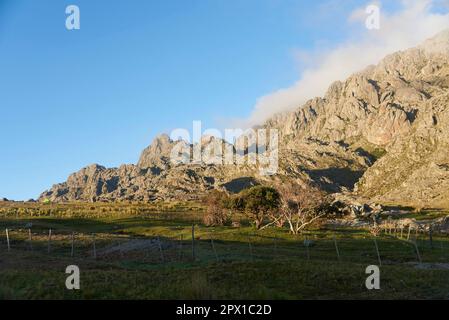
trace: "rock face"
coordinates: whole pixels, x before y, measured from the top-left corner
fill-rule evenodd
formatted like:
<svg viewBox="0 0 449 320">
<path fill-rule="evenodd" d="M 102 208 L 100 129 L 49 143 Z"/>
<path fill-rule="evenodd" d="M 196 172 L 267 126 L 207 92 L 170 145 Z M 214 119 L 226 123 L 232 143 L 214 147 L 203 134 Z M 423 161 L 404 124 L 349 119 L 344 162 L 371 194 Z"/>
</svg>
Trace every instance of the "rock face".
<svg viewBox="0 0 449 320">
<path fill-rule="evenodd" d="M 348 145 L 352 149 L 372 156 L 373 160 L 381 158 L 368 168 L 356 185 L 354 194 L 375 201 L 414 205 L 446 207 L 449 205 L 449 155 L 447 148 L 449 141 L 449 123 L 447 122 L 449 109 L 449 29 L 428 40 L 418 47 L 388 55 L 378 66 L 371 66 L 361 72 L 350 77 L 347 81 L 334 83 L 329 89 L 325 97 L 311 100 L 303 107 L 292 113 L 282 115 L 268 121 L 266 125 L 278 127 L 282 132 L 286 141 L 293 139 L 316 138 L 324 141 L 335 140 Z"/>
<path fill-rule="evenodd" d="M 137 165 L 123 165 L 118 168 L 109 169 L 96 164 L 91 165 L 69 176 L 66 182 L 55 185 L 49 190 L 41 194 L 40 200 L 48 199 L 55 202 L 68 201 L 114 201 L 118 200 L 133 201 L 178 200 L 188 200 L 197 199 L 203 194 L 212 189 L 226 190 L 230 192 L 238 192 L 245 188 L 261 183 L 269 183 L 282 178 L 316 181 L 331 191 L 338 191 L 342 188 L 351 188 L 368 166 L 368 159 L 354 152 L 349 151 L 347 147 L 336 143 L 325 143 L 313 141 L 303 141 L 301 152 L 290 150 L 285 150 L 280 157 L 279 175 L 273 176 L 263 176 L 256 165 L 244 164 L 240 165 L 234 164 L 223 165 L 198 163 L 181 163 L 173 164 L 170 160 L 169 153 L 177 144 L 164 135 L 156 138 L 150 146 L 144 150 Z M 218 142 L 224 149 L 230 145 L 210 138 L 203 142 L 203 153 L 213 144 L 215 148 Z M 191 161 L 195 146 L 184 144 L 184 148 L 190 151 Z"/>
<path fill-rule="evenodd" d="M 259 183 L 269 183 L 291 179 L 301 182 L 313 182 L 329 192 L 351 192 L 355 188 L 353 195 L 375 199 L 379 202 L 391 202 L 445 205 L 449 190 L 449 112 L 449 29 L 415 48 L 389 55 L 376 66 L 371 66 L 341 82 L 332 83 L 324 97 L 312 99 L 294 111 L 277 115 L 268 120 L 262 128 L 279 130 L 279 168 L 275 176 L 262 176 L 256 165 L 239 164 L 238 159 L 246 156 L 245 152 L 236 154 L 232 164 L 223 164 L 219 158 L 208 162 L 195 161 L 195 151 L 222 150 L 235 150 L 234 146 L 213 137 L 204 137 L 201 146 L 184 143 L 176 153 L 191 161 L 174 163 L 169 160 L 175 147 L 180 147 L 166 135 L 158 136 L 149 147 L 144 150 L 137 165 L 124 165 L 119 168 L 108 169 L 98 165 L 91 165 L 70 176 L 66 182 L 56 185 L 41 195 L 40 199 L 49 199 L 53 201 L 101 201 L 130 200 L 141 201 L 183 199 L 194 199 L 210 189 L 224 189 L 237 192 L 242 188 Z"/>
<path fill-rule="evenodd" d="M 150 167 L 156 164 L 164 165 L 169 162 L 170 156 L 171 151 L 174 146 L 174 142 L 170 140 L 169 135 L 164 134 L 157 137 L 150 146 L 145 149 L 142 153 L 137 165 L 139 167 L 145 168 L 146 167 Z"/>
<path fill-rule="evenodd" d="M 429 99 L 420 112 L 409 135 L 402 137 L 393 143 L 386 155 L 367 171 L 357 185 L 356 192 L 372 198 L 398 203 L 427 206 L 431 205 L 439 207 L 447 207 L 449 202 L 449 92 Z"/>
</svg>

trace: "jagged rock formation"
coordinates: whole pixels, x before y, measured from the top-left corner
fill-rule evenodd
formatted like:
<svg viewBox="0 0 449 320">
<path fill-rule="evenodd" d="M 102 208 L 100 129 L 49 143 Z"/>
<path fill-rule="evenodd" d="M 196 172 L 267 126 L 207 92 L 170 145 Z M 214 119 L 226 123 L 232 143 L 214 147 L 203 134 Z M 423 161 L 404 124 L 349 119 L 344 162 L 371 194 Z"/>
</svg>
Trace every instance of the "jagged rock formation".
<svg viewBox="0 0 449 320">
<path fill-rule="evenodd" d="M 353 195 L 372 198 L 379 202 L 414 203 L 425 205 L 445 205 L 449 190 L 449 158 L 447 150 L 449 138 L 449 29 L 417 47 L 389 55 L 376 66 L 371 66 L 341 82 L 333 83 L 324 97 L 312 99 L 294 111 L 277 115 L 268 120 L 262 127 L 279 130 L 279 171 L 273 176 L 261 175 L 256 164 L 235 164 L 246 155 L 224 141 L 211 137 L 204 137 L 200 150 L 206 153 L 217 148 L 223 151 L 231 149 L 236 153 L 234 163 L 223 165 L 218 158 L 206 164 L 193 161 L 175 164 L 169 159 L 176 144 L 165 135 L 156 138 L 150 146 L 144 150 L 137 165 L 124 165 L 119 168 L 109 169 L 96 165 L 89 166 L 70 176 L 66 182 L 55 186 L 41 195 L 41 199 L 48 198 L 53 201 L 101 201 L 128 200 L 149 201 L 159 199 L 194 199 L 208 190 L 215 188 L 237 191 L 246 186 L 258 183 L 269 183 L 292 179 L 302 182 L 313 182 L 331 192 L 350 192 L 356 186 Z M 181 153 L 191 161 L 198 145 L 183 144 Z"/>
<path fill-rule="evenodd" d="M 417 47 L 387 56 L 379 65 L 369 67 L 363 71 L 352 76 L 345 83 L 337 82 L 332 85 L 324 98 L 315 98 L 293 113 L 283 114 L 267 122 L 266 126 L 279 128 L 287 140 L 311 137 L 325 141 L 336 140 L 347 145 L 352 149 L 381 159 L 366 171 L 356 186 L 355 195 L 375 201 L 426 206 L 448 206 L 449 162 L 447 147 L 449 140 L 449 127 L 446 121 L 449 108 L 449 29 Z"/>
<path fill-rule="evenodd" d="M 380 199 L 385 202 L 422 206 L 447 207 L 449 203 L 449 98 L 449 92 L 432 98 L 421 108 L 409 135 L 402 137 L 391 146 L 388 153 L 371 168 L 365 174 L 357 185 L 357 193 L 375 199 Z"/>
<path fill-rule="evenodd" d="M 317 181 L 332 191 L 337 191 L 344 187 L 351 188 L 363 172 L 368 166 L 368 161 L 365 157 L 349 151 L 347 147 L 334 143 L 318 143 L 313 141 L 305 142 L 301 151 L 288 150 L 281 152 L 279 174 L 275 176 L 261 176 L 258 166 L 245 163 L 240 165 L 234 164 L 224 165 L 197 163 L 173 164 L 170 159 L 170 153 L 177 144 L 164 135 L 156 138 L 149 148 L 144 150 L 137 165 L 123 165 L 118 168 L 109 169 L 96 164 L 91 165 L 69 176 L 66 182 L 55 185 L 40 196 L 40 200 L 47 199 L 58 202 L 63 201 L 114 201 L 118 200 L 137 201 L 170 200 L 188 200 L 197 199 L 208 190 L 219 189 L 237 192 L 247 187 L 263 182 L 271 182 L 278 179 L 295 179 Z M 217 139 L 207 139 L 202 147 L 203 153 L 213 143 L 217 143 Z M 190 151 L 192 159 L 193 145 L 184 144 Z M 223 150 L 229 145 L 221 140 Z"/>
</svg>

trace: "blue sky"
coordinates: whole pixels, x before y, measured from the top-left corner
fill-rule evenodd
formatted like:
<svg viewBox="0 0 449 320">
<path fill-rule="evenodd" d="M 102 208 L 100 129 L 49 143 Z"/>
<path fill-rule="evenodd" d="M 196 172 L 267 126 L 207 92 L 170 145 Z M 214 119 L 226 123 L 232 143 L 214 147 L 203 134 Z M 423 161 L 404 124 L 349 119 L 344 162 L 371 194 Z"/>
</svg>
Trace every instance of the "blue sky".
<svg viewBox="0 0 449 320">
<path fill-rule="evenodd" d="M 366 1 L 234 0 L 38 0 L 0 0 L 0 106 L 1 110 L 0 197 L 19 199 L 35 198 L 54 183 L 64 181 L 69 174 L 91 163 L 113 167 L 125 163 L 136 163 L 140 153 L 158 133 L 167 132 L 174 128 L 191 128 L 193 120 L 201 120 L 205 127 L 222 126 L 223 119 L 248 117 L 259 97 L 296 82 L 303 67 L 295 57 L 295 51 L 314 49 L 318 44 L 332 46 L 347 38 L 353 26 L 347 22 L 348 15 L 356 8 L 365 5 Z M 81 30 L 69 31 L 65 28 L 65 7 L 71 4 L 79 5 L 81 13 Z"/>
</svg>

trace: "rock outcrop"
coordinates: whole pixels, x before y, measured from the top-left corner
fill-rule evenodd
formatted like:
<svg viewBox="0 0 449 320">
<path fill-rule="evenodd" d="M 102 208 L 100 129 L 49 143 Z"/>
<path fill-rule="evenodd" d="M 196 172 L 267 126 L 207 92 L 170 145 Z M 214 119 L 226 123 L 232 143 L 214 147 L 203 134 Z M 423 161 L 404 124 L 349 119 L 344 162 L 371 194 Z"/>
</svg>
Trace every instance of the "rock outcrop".
<svg viewBox="0 0 449 320">
<path fill-rule="evenodd" d="M 368 166 L 369 160 L 365 157 L 354 152 L 349 151 L 347 147 L 336 143 L 327 143 L 312 141 L 303 141 L 301 152 L 287 149 L 281 153 L 278 175 L 272 176 L 261 175 L 258 166 L 254 164 L 206 164 L 202 162 L 197 163 L 193 162 L 193 145 L 184 144 L 184 148 L 190 151 L 191 162 L 173 164 L 168 154 L 177 144 L 164 135 L 157 138 L 143 153 L 137 165 L 123 165 L 118 168 L 108 168 L 95 164 L 89 166 L 69 176 L 66 182 L 55 185 L 40 196 L 40 200 L 48 199 L 55 202 L 68 201 L 118 201 L 190 200 L 197 199 L 208 191 L 214 189 L 226 190 L 230 192 L 238 192 L 245 188 L 261 183 L 270 183 L 280 179 L 298 179 L 302 181 L 314 181 L 330 191 L 336 192 L 344 188 L 351 188 Z M 208 138 L 204 143 L 202 148 L 203 156 L 211 144 L 217 144 L 217 140 Z M 223 148 L 229 147 L 229 143 L 221 142 Z M 235 157 L 239 157 L 235 150 Z"/>
<path fill-rule="evenodd" d="M 272 183 L 289 179 L 304 183 L 311 182 L 330 192 L 343 192 L 377 201 L 426 205 L 445 206 L 449 195 L 449 105 L 449 30 L 441 33 L 417 47 L 389 55 L 379 63 L 351 76 L 345 81 L 333 82 L 324 97 L 312 99 L 293 111 L 277 115 L 266 121 L 262 128 L 279 130 L 279 167 L 275 176 L 261 175 L 256 164 L 239 164 L 238 159 L 246 157 L 252 152 L 251 148 L 240 150 L 222 140 L 211 137 L 204 137 L 201 146 L 175 142 L 166 135 L 158 136 L 149 147 L 144 150 L 137 165 L 124 165 L 118 168 L 108 169 L 98 165 L 91 165 L 70 176 L 66 182 L 56 185 L 41 195 L 40 199 L 49 199 L 53 201 L 108 201 L 123 200 L 142 201 L 184 199 L 196 199 L 202 194 L 212 189 L 223 189 L 236 192 L 245 187 L 259 183 Z M 235 154 L 232 163 L 223 163 L 222 158 L 209 161 L 196 161 L 195 154 L 199 149 L 205 153 L 216 149 L 233 150 Z M 179 147 L 180 162 L 175 163 L 171 160 L 174 147 Z"/>
</svg>

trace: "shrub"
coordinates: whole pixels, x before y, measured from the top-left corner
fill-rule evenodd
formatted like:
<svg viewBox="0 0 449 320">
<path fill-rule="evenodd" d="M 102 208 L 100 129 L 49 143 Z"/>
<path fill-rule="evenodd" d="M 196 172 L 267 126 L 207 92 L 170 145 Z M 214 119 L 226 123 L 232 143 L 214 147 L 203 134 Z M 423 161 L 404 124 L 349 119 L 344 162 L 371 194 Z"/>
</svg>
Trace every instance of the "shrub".
<svg viewBox="0 0 449 320">
<path fill-rule="evenodd" d="M 203 217 L 203 223 L 207 226 L 222 226 L 227 224 L 230 220 L 230 216 L 227 212 L 226 208 L 228 205 L 228 196 L 226 193 L 214 190 L 208 194 L 203 200 L 207 207 L 207 211 Z"/>
<path fill-rule="evenodd" d="M 261 229 L 265 220 L 272 214 L 272 212 L 278 209 L 280 204 L 280 200 L 279 193 L 273 188 L 259 185 L 245 190 L 230 199 L 228 206 L 232 209 L 238 210 L 243 212 L 254 222 L 256 229 Z"/>
</svg>

